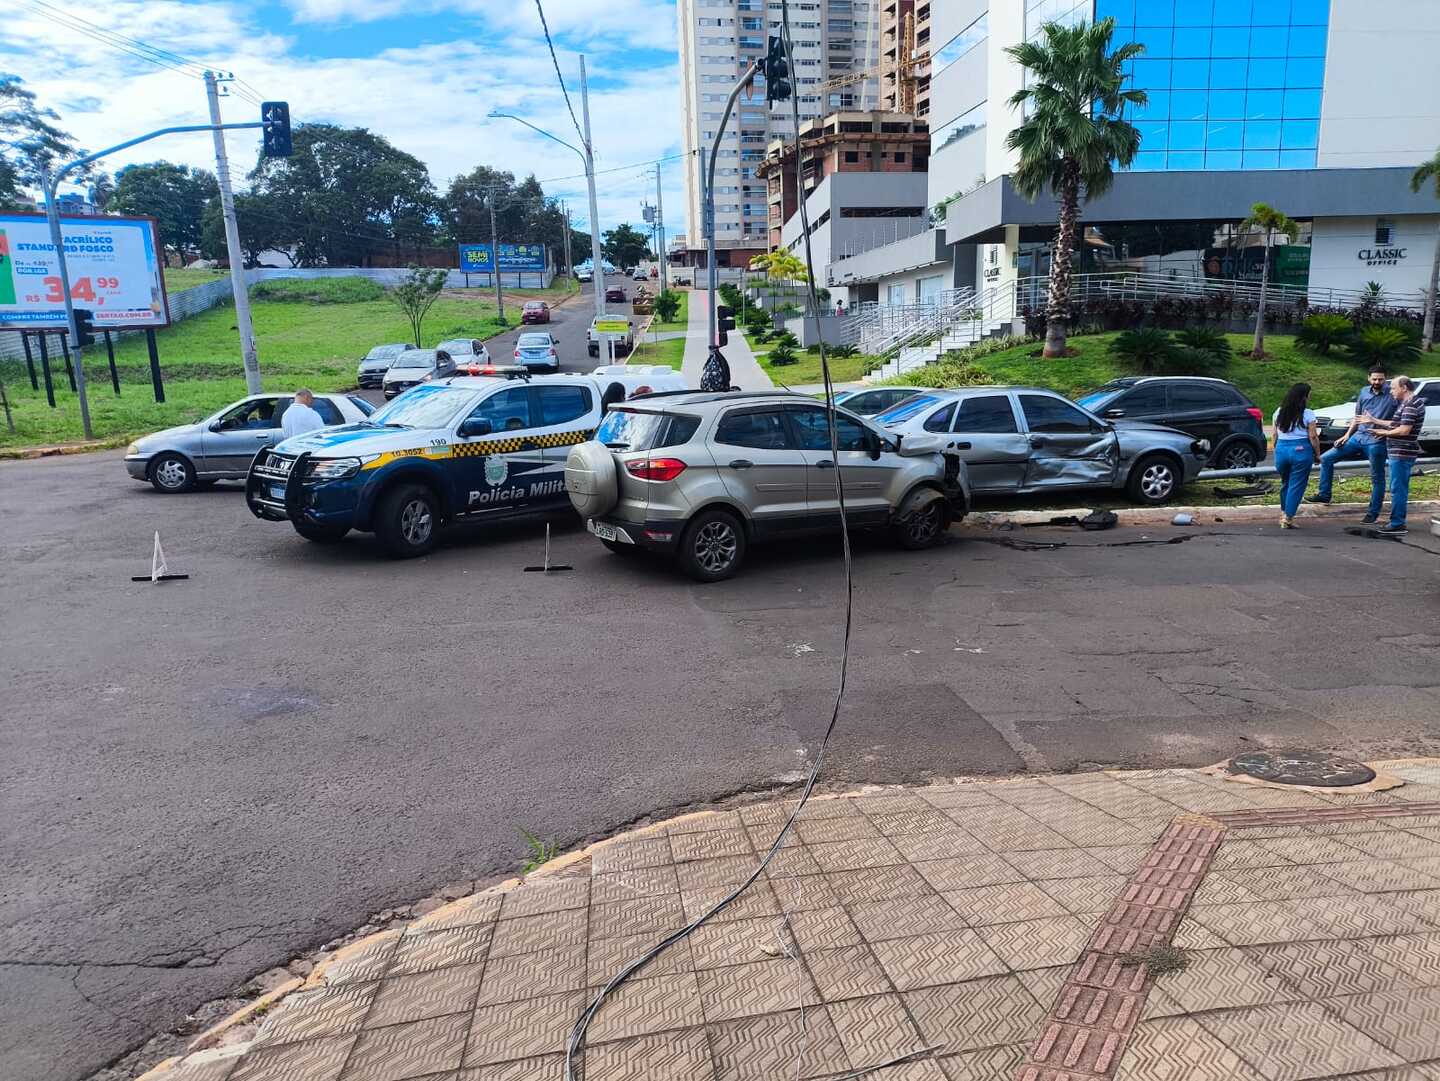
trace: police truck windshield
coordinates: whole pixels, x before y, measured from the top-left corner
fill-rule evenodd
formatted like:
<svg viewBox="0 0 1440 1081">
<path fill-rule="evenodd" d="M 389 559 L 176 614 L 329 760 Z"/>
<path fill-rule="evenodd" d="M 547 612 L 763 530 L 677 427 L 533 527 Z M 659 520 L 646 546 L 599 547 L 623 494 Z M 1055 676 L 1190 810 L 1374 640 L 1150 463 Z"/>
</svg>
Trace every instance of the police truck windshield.
<svg viewBox="0 0 1440 1081">
<path fill-rule="evenodd" d="M 469 406 L 474 401 L 475 391 L 430 384 L 414 387 L 379 409 L 368 418 L 370 423 L 381 425 L 395 425 L 416 428 L 437 428 L 447 426 L 461 410 Z"/>
</svg>

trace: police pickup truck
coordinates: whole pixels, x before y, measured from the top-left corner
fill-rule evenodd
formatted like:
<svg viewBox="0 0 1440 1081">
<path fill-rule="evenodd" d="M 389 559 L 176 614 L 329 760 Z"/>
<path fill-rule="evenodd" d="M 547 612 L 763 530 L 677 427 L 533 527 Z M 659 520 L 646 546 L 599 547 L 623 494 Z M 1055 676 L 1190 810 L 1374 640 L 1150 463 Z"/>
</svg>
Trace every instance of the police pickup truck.
<svg viewBox="0 0 1440 1081">
<path fill-rule="evenodd" d="M 256 454 L 246 478 L 246 503 L 258 519 L 291 523 L 301 536 L 316 542 L 336 542 L 352 530 L 373 532 L 391 557 L 422 556 L 434 547 L 440 525 L 450 522 L 503 518 L 570 507 L 563 479 L 569 447 L 590 439 L 601 418 L 603 390 L 617 380 L 632 394 L 643 384 L 656 390 L 680 389 L 679 373 L 670 374 L 677 386 L 657 385 L 655 375 L 637 373 L 630 379 L 573 374 L 532 378 L 523 368 L 493 367 L 484 375 L 451 377 L 413 387 L 362 422 L 302 434 Z"/>
</svg>

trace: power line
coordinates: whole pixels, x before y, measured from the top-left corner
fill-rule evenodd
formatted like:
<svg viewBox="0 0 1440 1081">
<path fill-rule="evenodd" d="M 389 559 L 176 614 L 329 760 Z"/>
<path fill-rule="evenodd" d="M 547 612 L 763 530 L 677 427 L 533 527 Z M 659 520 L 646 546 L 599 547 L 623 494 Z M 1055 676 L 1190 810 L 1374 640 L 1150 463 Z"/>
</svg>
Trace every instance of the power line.
<svg viewBox="0 0 1440 1081">
<path fill-rule="evenodd" d="M 586 141 L 565 84 L 548 26 L 541 0 L 535 0 L 537 10 L 560 88 L 576 131 L 584 146 Z"/>
<path fill-rule="evenodd" d="M 24 0 L 33 12 L 46 19 L 134 57 L 197 79 L 203 77 L 204 66 L 190 59 L 116 32 L 108 30 L 52 6 L 42 0 Z"/>
<path fill-rule="evenodd" d="M 629 170 L 638 170 L 653 165 L 682 159 L 699 151 L 691 151 L 635 163 L 595 171 L 595 175 L 602 175 Z M 586 173 L 547 178 L 538 178 L 537 183 L 546 183 L 586 178 Z"/>
</svg>

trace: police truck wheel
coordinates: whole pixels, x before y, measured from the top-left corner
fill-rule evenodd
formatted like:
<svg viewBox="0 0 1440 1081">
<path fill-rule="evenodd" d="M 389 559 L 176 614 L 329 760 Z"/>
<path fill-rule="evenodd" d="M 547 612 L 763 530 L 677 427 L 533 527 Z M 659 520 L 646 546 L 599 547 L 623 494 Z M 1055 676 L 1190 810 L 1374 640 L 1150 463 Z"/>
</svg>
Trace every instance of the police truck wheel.
<svg viewBox="0 0 1440 1081">
<path fill-rule="evenodd" d="M 300 522 L 295 522 L 294 527 L 297 533 L 306 540 L 320 544 L 332 544 L 340 541 L 349 533 L 349 526 L 324 525 Z"/>
<path fill-rule="evenodd" d="M 719 510 L 709 510 L 696 515 L 684 531 L 676 558 L 682 570 L 699 582 L 715 582 L 731 577 L 738 569 L 744 558 L 746 542 L 742 525 L 732 514 Z"/>
<path fill-rule="evenodd" d="M 376 535 L 389 555 L 395 558 L 411 558 L 427 554 L 436 543 L 439 526 L 439 513 L 438 502 L 430 489 L 420 485 L 406 484 L 392 489 L 381 499 L 376 518 Z"/>
<path fill-rule="evenodd" d="M 156 456 L 149 465 L 148 478 L 156 490 L 168 494 L 176 494 L 190 491 L 195 487 L 196 479 L 195 471 L 190 461 L 181 455 L 167 452 Z"/>
</svg>

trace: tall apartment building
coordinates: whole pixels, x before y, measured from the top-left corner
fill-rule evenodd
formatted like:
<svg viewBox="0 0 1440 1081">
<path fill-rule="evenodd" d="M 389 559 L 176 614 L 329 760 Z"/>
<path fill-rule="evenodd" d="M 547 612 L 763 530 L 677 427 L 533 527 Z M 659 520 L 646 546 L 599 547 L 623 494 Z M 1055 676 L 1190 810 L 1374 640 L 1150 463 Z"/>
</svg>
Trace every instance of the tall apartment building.
<svg viewBox="0 0 1440 1081">
<path fill-rule="evenodd" d="M 769 36 L 781 34 L 780 0 L 679 0 L 678 11 L 688 225 L 692 245 L 686 262 L 704 265 L 702 154 L 709 154 L 731 87 L 748 65 L 765 54 Z M 874 78 L 859 79 L 828 89 L 824 83 L 868 67 L 867 49 L 878 41 L 878 5 L 883 0 L 792 0 L 789 9 L 795 63 L 791 75 L 802 123 L 838 108 L 873 107 L 876 95 Z M 715 210 L 717 262 L 721 267 L 740 266 L 767 248 L 767 185 L 754 174 L 772 138 L 795 135 L 788 101 L 767 109 L 762 79 L 752 100 L 741 95 L 723 138 L 716 161 Z"/>
<path fill-rule="evenodd" d="M 945 0 L 881 0 L 880 25 L 879 87 L 880 107 L 886 111 L 906 113 L 925 119 L 929 113 L 931 5 Z"/>
<path fill-rule="evenodd" d="M 1432 191 L 1410 192 L 1408 177 L 1440 144 L 1440 0 L 942 0 L 913 0 L 915 22 L 930 34 L 925 116 L 931 132 L 927 201 L 934 226 L 929 231 L 830 263 L 828 283 L 855 298 L 906 305 L 955 287 L 983 288 L 1048 273 L 1056 219 L 1055 202 L 1046 194 L 1032 202 L 1019 195 L 1010 178 L 1018 159 L 1005 140 L 1023 119 L 1008 101 L 1026 79 L 1006 48 L 1039 36 L 1044 23 L 1115 18 L 1114 45 L 1139 41 L 1146 52 L 1128 64 L 1129 86 L 1146 91 L 1149 101 L 1127 115 L 1142 134 L 1141 150 L 1131 168 L 1118 173 L 1110 191 L 1081 207 L 1087 242 L 1079 246 L 1077 272 L 1127 270 L 1173 277 L 1245 278 L 1258 274 L 1259 261 L 1233 252 L 1223 243 L 1256 202 L 1273 204 L 1301 224 L 1302 234 L 1286 253 L 1287 284 L 1352 291 L 1379 280 L 1392 302 L 1416 304 L 1427 283 L 1440 217 Z M 882 0 L 887 18 L 902 18 L 908 0 Z"/>
</svg>

